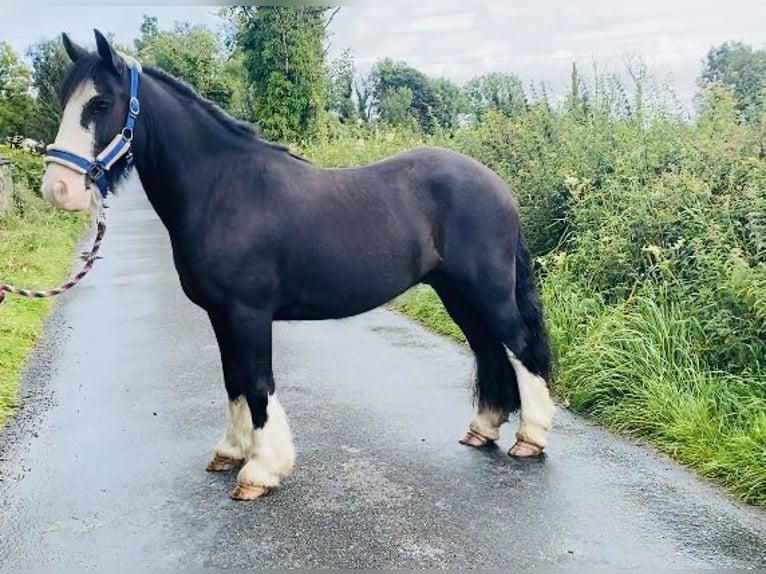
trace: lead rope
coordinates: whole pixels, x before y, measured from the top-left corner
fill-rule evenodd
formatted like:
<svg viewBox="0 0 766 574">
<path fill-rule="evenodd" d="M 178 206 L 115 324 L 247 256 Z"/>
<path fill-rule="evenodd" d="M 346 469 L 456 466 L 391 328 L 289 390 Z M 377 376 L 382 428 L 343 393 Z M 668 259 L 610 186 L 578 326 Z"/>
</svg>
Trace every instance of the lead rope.
<svg viewBox="0 0 766 574">
<path fill-rule="evenodd" d="M 23 297 L 36 299 L 54 297 L 70 289 L 79 283 L 84 276 L 91 270 L 95 261 L 103 239 L 106 229 L 103 207 L 100 205 L 94 216 L 94 220 L 97 230 L 92 248 L 85 259 L 85 263 L 80 271 L 68 281 L 57 287 L 46 291 L 36 291 L 20 288 L 7 284 L 0 284 L 0 304 L 4 301 L 5 293 L 12 293 Z"/>
</svg>

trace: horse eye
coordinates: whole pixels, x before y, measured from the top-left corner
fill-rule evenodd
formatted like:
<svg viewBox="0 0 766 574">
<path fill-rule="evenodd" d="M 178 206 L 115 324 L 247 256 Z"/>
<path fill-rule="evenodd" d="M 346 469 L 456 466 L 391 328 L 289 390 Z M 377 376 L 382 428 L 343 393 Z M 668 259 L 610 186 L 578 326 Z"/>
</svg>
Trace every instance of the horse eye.
<svg viewBox="0 0 766 574">
<path fill-rule="evenodd" d="M 96 114 L 103 113 L 109 110 L 112 104 L 107 100 L 102 98 L 94 98 L 89 104 L 88 106 L 91 112 Z"/>
</svg>

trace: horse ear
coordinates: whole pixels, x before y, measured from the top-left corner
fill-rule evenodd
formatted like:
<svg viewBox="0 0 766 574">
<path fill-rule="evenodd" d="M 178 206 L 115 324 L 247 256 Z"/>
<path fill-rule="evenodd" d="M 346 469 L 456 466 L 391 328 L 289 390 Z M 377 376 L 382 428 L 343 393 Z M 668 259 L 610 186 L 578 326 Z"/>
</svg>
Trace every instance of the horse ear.
<svg viewBox="0 0 766 574">
<path fill-rule="evenodd" d="M 95 29 L 94 32 L 96 39 L 98 53 L 102 60 L 108 64 L 115 72 L 120 73 L 124 63 L 122 59 L 116 51 L 112 47 L 109 42 L 99 30 Z"/>
<path fill-rule="evenodd" d="M 66 52 L 72 62 L 75 62 L 83 56 L 88 52 L 73 42 L 66 33 L 62 33 L 62 41 Z"/>
</svg>

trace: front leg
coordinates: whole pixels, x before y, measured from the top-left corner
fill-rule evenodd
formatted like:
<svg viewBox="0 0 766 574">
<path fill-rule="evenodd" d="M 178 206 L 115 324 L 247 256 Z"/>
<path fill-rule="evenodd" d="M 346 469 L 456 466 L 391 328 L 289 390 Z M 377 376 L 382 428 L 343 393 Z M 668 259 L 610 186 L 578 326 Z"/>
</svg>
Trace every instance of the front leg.
<svg viewBox="0 0 766 574">
<path fill-rule="evenodd" d="M 231 333 L 225 314 L 209 312 L 209 316 L 218 344 L 222 365 L 224 382 L 229 400 L 229 406 L 226 419 L 226 432 L 214 448 L 214 455 L 207 465 L 207 471 L 216 472 L 228 471 L 242 463 L 245 458 L 240 445 L 240 437 L 243 433 L 238 410 L 235 406 L 235 402 L 243 393 L 243 382 L 242 373 L 237 364 L 230 337 Z"/>
<path fill-rule="evenodd" d="M 292 439 L 286 416 L 275 394 L 271 360 L 271 313 L 241 307 L 230 310 L 226 315 L 211 314 L 211 319 L 219 345 L 229 403 L 226 434 L 216 447 L 214 457 L 208 465 L 208 470 L 228 470 L 244 460 L 232 497 L 241 500 L 250 500 L 262 496 L 279 485 L 281 478 L 292 473 L 295 455 Z"/>
</svg>

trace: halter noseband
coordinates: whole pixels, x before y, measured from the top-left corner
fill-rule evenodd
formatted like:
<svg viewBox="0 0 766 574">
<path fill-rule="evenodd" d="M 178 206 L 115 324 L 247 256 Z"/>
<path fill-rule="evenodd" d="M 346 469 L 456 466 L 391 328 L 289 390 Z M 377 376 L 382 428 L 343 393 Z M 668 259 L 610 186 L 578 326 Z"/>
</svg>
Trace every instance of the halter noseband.
<svg viewBox="0 0 766 574">
<path fill-rule="evenodd" d="M 93 160 L 88 159 L 53 144 L 48 146 L 46 150 L 45 163 L 56 163 L 85 175 L 86 188 L 90 187 L 91 182 L 95 183 L 104 199 L 106 198 L 110 190 L 110 183 L 105 176 L 117 161 L 130 152 L 136 120 L 140 112 L 140 105 L 138 97 L 138 91 L 141 68 L 137 62 L 131 62 L 130 67 L 130 97 L 128 109 L 128 114 L 125 126 L 113 139 L 107 147 Z M 132 153 L 127 158 L 129 166 L 132 160 Z"/>
</svg>

